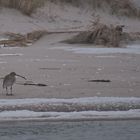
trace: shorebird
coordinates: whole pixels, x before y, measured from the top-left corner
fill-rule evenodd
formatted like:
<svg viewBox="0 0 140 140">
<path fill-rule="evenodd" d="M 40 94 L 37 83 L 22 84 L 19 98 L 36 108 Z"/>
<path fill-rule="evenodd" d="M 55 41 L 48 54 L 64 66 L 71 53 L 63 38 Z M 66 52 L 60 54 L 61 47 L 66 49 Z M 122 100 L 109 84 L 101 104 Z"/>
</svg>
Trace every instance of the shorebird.
<svg viewBox="0 0 140 140">
<path fill-rule="evenodd" d="M 26 80 L 26 78 L 22 76 L 15 73 L 16 72 L 11 72 L 11 73 L 5 76 L 3 82 L 3 89 L 6 88 L 6 95 L 8 96 L 9 95 L 13 95 L 12 92 L 12 87 L 16 80 L 16 76 L 18 76 Z M 12 94 L 8 94 L 8 87 L 10 87 L 11 93 Z"/>
</svg>

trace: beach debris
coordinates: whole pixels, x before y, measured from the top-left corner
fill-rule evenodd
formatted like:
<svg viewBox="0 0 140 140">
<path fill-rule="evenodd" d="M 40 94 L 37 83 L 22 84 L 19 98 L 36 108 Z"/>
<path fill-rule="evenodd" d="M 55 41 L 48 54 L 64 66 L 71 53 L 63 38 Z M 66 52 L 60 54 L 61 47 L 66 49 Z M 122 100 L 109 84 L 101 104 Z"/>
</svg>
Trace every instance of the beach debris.
<svg viewBox="0 0 140 140">
<path fill-rule="evenodd" d="M 24 35 L 16 33 L 7 32 L 5 33 L 1 33 L 0 36 L 0 46 L 7 47 L 12 47 L 23 46 L 27 46 L 31 45 L 36 41 L 38 40 L 43 36 L 47 34 L 47 31 L 43 30 L 36 30 L 38 31 L 33 31 Z"/>
<path fill-rule="evenodd" d="M 46 84 L 38 83 L 24 83 L 24 85 L 28 85 L 39 86 L 48 86 Z"/>
<path fill-rule="evenodd" d="M 48 67 L 48 68 L 43 67 L 39 69 L 44 70 L 61 70 L 61 68 L 57 68 L 53 67 L 55 68 L 51 67 L 53 68 L 49 67 L 51 68 Z"/>
<path fill-rule="evenodd" d="M 123 45 L 121 44 L 126 44 L 130 42 L 131 41 L 136 41 L 140 40 L 140 33 L 127 33 L 123 31 L 124 25 L 106 25 L 101 23 L 96 24 L 98 23 L 92 25 L 94 26 L 86 31 L 81 32 L 74 36 L 70 39 L 68 39 L 61 42 L 72 44 L 77 44 L 75 43 L 82 44 L 91 44 L 100 45 L 108 47 L 120 47 Z"/>
<path fill-rule="evenodd" d="M 95 80 L 88 80 L 88 82 L 111 82 L 111 80 L 99 79 Z"/>
<path fill-rule="evenodd" d="M 47 86 L 48 86 L 48 85 L 41 83 L 35 83 L 32 81 L 27 81 L 24 83 L 18 83 L 16 84 L 25 85 L 38 86 L 42 87 Z"/>
</svg>

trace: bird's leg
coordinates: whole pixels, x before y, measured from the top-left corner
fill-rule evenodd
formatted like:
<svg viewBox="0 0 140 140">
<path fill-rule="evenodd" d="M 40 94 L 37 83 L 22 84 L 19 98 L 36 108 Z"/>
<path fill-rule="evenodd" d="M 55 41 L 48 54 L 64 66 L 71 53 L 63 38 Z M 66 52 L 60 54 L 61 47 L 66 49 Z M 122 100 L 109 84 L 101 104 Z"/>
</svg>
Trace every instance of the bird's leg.
<svg viewBox="0 0 140 140">
<path fill-rule="evenodd" d="M 12 92 L 12 85 L 10 89 L 11 91 L 11 95 L 10 93 L 11 97 L 13 95 Z"/>
<path fill-rule="evenodd" d="M 8 88 L 6 86 L 6 96 L 10 95 L 8 93 Z"/>
</svg>

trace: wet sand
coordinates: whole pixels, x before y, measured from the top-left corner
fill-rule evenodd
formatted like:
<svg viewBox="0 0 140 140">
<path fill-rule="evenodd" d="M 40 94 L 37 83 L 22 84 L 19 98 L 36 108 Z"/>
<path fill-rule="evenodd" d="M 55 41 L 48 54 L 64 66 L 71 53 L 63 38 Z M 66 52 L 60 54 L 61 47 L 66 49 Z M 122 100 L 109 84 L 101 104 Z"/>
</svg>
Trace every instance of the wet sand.
<svg viewBox="0 0 140 140">
<path fill-rule="evenodd" d="M 44 37 L 37 42 L 31 46 L 23 48 L 0 48 L 1 52 L 0 54 L 6 54 L 4 55 L 0 55 L 0 78 L 7 74 L 13 71 L 21 75 L 27 77 L 28 81 L 32 81 L 36 83 L 41 83 L 49 85 L 45 87 L 37 86 L 25 85 L 19 85 L 25 83 L 24 79 L 17 78 L 17 84 L 14 85 L 13 90 L 14 96 L 6 96 L 4 91 L 1 85 L 1 91 L 0 98 L 10 99 L 17 98 L 63 98 L 86 97 L 91 97 L 95 96 L 104 97 L 140 97 L 139 90 L 140 92 L 140 79 L 139 75 L 140 71 L 140 55 L 133 53 L 121 53 L 89 54 L 75 53 L 71 50 L 68 51 L 66 48 L 75 47 L 92 47 L 94 46 L 80 45 L 73 45 L 62 44 L 58 42 L 72 35 L 69 34 L 52 34 Z M 94 80 L 98 80 L 102 79 L 106 80 L 110 80 L 112 82 L 89 82 L 89 80 Z M 1 83 L 2 86 L 2 80 Z"/>
</svg>

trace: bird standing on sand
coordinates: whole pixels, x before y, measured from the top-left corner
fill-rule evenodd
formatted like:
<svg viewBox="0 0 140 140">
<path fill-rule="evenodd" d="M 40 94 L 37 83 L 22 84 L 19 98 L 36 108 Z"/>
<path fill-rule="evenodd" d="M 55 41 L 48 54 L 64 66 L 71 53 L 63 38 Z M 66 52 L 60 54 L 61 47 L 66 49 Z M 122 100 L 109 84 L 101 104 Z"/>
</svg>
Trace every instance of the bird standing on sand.
<svg viewBox="0 0 140 140">
<path fill-rule="evenodd" d="M 18 76 L 26 80 L 26 78 L 22 76 L 15 73 L 16 72 L 11 72 L 11 73 L 5 76 L 3 82 L 3 89 L 6 88 L 6 95 L 8 96 L 9 95 L 13 95 L 12 92 L 12 87 L 16 80 L 16 76 Z M 8 94 L 8 87 L 10 87 L 11 93 L 12 94 Z"/>
</svg>

